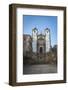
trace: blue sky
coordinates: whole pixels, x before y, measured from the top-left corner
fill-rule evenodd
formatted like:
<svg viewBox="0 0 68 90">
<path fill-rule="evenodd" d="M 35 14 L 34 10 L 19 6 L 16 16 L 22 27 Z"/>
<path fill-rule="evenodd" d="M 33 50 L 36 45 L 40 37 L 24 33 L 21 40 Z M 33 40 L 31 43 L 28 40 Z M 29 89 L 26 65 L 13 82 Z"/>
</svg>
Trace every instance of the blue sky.
<svg viewBox="0 0 68 90">
<path fill-rule="evenodd" d="M 39 16 L 29 15 L 25 15 L 23 16 L 24 28 L 24 34 L 28 34 L 32 35 L 32 29 L 36 27 L 38 29 L 38 33 L 39 31 L 40 33 L 44 31 L 45 28 L 49 28 L 50 29 L 51 37 L 51 44 L 52 48 L 56 43 L 57 45 L 57 16 Z"/>
</svg>

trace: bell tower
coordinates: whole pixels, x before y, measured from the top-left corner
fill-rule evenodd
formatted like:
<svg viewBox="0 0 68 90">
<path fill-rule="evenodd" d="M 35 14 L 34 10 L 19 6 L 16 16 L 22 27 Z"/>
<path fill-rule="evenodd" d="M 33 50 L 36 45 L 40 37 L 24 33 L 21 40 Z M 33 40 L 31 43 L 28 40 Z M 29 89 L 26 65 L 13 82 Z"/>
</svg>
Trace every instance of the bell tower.
<svg viewBox="0 0 68 90">
<path fill-rule="evenodd" d="M 38 32 L 37 28 L 33 28 L 35 29 L 32 29 L 32 49 L 33 53 L 37 53 L 37 38 Z"/>
<path fill-rule="evenodd" d="M 51 29 L 47 28 L 45 30 L 45 48 L 46 52 L 49 52 L 51 47 L 51 45 L 50 38 L 51 40 L 50 35 L 50 30 Z"/>
</svg>

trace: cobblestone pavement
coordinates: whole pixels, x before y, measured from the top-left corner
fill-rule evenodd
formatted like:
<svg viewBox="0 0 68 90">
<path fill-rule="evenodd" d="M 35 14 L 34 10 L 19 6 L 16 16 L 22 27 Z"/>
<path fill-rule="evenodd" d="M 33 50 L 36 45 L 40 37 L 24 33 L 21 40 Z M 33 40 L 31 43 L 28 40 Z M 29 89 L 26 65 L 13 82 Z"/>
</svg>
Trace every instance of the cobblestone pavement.
<svg viewBox="0 0 68 90">
<path fill-rule="evenodd" d="M 39 74 L 52 73 L 57 73 L 57 66 L 56 65 L 48 64 L 44 64 L 40 65 L 24 65 L 23 68 L 23 74 Z"/>
</svg>

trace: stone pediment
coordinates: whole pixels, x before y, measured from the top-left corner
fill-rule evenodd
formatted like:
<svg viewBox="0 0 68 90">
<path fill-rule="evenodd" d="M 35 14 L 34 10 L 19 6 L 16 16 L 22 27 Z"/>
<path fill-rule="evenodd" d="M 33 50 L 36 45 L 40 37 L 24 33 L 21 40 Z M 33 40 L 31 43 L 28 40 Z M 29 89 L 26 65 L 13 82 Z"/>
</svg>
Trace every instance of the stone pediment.
<svg viewBox="0 0 68 90">
<path fill-rule="evenodd" d="M 45 39 L 45 36 L 41 34 L 39 34 L 38 37 L 38 39 L 43 40 Z"/>
</svg>

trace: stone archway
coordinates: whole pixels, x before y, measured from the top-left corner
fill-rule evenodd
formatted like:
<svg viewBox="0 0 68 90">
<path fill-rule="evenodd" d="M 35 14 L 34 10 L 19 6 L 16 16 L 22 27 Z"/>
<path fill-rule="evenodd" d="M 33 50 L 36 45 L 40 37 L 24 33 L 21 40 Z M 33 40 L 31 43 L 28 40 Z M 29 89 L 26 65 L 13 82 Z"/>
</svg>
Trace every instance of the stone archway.
<svg viewBox="0 0 68 90">
<path fill-rule="evenodd" d="M 39 49 L 39 53 L 42 54 L 44 53 L 44 47 L 40 47 Z"/>
<path fill-rule="evenodd" d="M 43 52 L 43 47 L 40 47 L 40 50 L 39 50 L 42 55 Z"/>
</svg>

